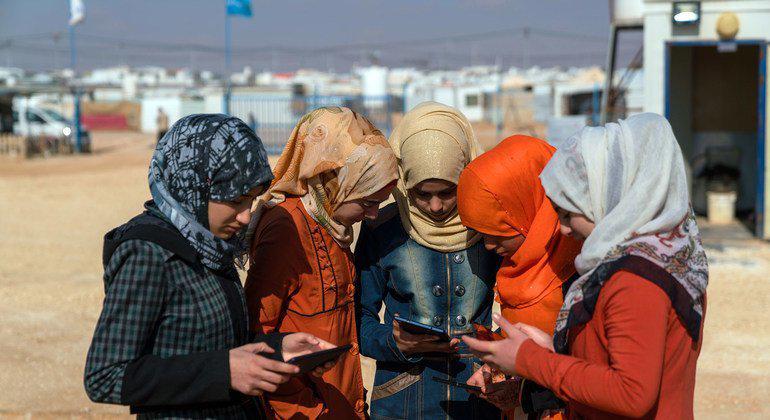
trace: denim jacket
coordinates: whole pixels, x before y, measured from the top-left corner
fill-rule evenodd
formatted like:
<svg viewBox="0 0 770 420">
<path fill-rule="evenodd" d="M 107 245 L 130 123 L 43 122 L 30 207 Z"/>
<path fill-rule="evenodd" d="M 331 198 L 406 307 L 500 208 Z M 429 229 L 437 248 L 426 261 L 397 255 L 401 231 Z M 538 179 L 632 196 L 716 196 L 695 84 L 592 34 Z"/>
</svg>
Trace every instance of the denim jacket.
<svg viewBox="0 0 770 420">
<path fill-rule="evenodd" d="M 433 381 L 433 376 L 465 382 L 481 364 L 462 345 L 457 355 L 418 355 L 407 358 L 397 347 L 391 330 L 394 314 L 414 321 L 442 328 L 454 337 L 473 332 L 472 322 L 490 326 L 495 276 L 500 261 L 496 255 L 485 250 L 481 241 L 462 251 L 445 253 L 422 246 L 409 237 L 402 226 L 396 207 L 392 204 L 381 211 L 377 221 L 363 224 L 356 250 L 356 263 L 360 278 L 360 285 L 357 289 L 359 340 L 361 353 L 376 360 L 377 367 L 371 401 L 371 415 L 372 419 L 405 418 L 493 418 L 500 415 L 495 408 L 464 390 Z M 383 303 L 386 307 L 383 321 L 379 315 Z"/>
</svg>

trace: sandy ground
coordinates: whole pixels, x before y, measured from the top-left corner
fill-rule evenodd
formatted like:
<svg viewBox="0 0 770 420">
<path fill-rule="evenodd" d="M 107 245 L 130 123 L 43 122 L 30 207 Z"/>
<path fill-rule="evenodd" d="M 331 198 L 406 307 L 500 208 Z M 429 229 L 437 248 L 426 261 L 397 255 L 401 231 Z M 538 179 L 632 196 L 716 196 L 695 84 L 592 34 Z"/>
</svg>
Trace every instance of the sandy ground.
<svg viewBox="0 0 770 420">
<path fill-rule="evenodd" d="M 103 297 L 101 250 L 103 233 L 139 212 L 144 201 L 149 196 L 146 179 L 150 150 L 148 136 L 129 133 L 95 133 L 93 156 L 59 157 L 21 161 L 0 159 L 0 418 L 114 418 L 127 416 L 127 408 L 90 403 L 83 390 L 82 379 L 85 356 Z M 770 418 L 770 289 L 770 248 L 768 244 L 737 235 L 735 239 L 719 239 L 734 234 L 736 230 L 707 229 L 712 274 L 704 345 L 699 364 L 695 404 L 696 418 Z M 365 361 L 366 384 L 371 382 L 372 363 Z"/>
</svg>

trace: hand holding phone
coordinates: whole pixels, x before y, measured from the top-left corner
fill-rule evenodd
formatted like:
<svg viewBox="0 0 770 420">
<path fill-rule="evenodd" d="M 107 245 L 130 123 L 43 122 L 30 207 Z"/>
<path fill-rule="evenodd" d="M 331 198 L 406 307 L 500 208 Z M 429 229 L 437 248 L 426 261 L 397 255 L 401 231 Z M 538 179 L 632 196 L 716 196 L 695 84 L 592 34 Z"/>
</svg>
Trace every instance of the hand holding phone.
<svg viewBox="0 0 770 420">
<path fill-rule="evenodd" d="M 406 355 L 422 353 L 451 353 L 456 352 L 456 348 L 460 340 L 456 338 L 450 339 L 446 333 L 441 332 L 447 337 L 444 337 L 440 334 L 423 334 L 415 332 L 420 330 L 411 328 L 408 323 L 404 323 L 397 321 L 400 317 L 393 320 L 393 336 L 400 351 Z M 407 331 L 409 329 L 414 332 Z"/>
<path fill-rule="evenodd" d="M 450 386 L 460 388 L 477 393 L 481 393 L 481 387 L 468 384 L 449 379 L 445 379 L 437 376 L 432 376 L 434 381 L 446 384 Z"/>
<path fill-rule="evenodd" d="M 336 346 L 311 334 L 302 332 L 287 334 L 282 341 L 282 356 L 284 360 L 287 360 L 321 351 L 335 348 Z M 319 377 L 332 368 L 337 360 L 332 360 L 314 368 L 312 374 Z"/>
<path fill-rule="evenodd" d="M 449 342 L 450 338 L 446 331 L 433 326 L 409 320 L 398 315 L 394 315 L 394 319 L 398 322 L 400 329 L 414 335 L 425 335 L 437 337 L 439 341 Z"/>
<path fill-rule="evenodd" d="M 281 384 L 285 382 L 293 375 L 297 374 L 299 369 L 295 366 L 265 357 L 265 354 L 275 353 L 273 349 L 263 342 L 249 344 L 229 350 L 230 387 L 246 395 L 257 396 L 265 392 L 275 392 Z"/>
<path fill-rule="evenodd" d="M 466 383 L 469 385 L 481 388 L 477 395 L 504 411 L 514 410 L 519 404 L 519 397 L 522 381 L 520 377 L 508 378 L 501 372 L 496 370 L 485 364 L 472 375 Z"/>
<path fill-rule="evenodd" d="M 473 323 L 472 326 L 474 330 L 475 334 L 475 338 L 479 340 L 486 341 L 498 341 L 506 338 L 498 331 L 494 331 L 490 328 L 482 324 L 477 323 Z"/>
<path fill-rule="evenodd" d="M 308 354 L 291 358 L 286 363 L 295 365 L 300 368 L 300 373 L 307 373 L 329 362 L 334 361 L 349 350 L 353 346 L 350 344 L 345 345 Z"/>
</svg>

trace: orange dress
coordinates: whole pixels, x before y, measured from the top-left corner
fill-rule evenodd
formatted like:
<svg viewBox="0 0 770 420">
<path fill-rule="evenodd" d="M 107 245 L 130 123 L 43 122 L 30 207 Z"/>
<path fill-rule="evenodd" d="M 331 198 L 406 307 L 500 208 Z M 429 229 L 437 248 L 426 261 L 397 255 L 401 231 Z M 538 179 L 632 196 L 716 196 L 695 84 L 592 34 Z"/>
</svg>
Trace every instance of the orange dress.
<svg viewBox="0 0 770 420">
<path fill-rule="evenodd" d="M 336 345 L 353 344 L 350 352 L 340 358 L 334 368 L 319 378 L 308 375 L 296 377 L 280 387 L 275 393 L 265 394 L 265 401 L 276 418 L 290 418 L 298 415 L 303 418 L 328 418 L 341 419 L 365 417 L 366 407 L 357 340 L 354 301 L 356 275 L 350 250 L 341 248 L 327 232 L 306 211 L 299 198 L 289 197 L 286 201 L 264 212 L 255 230 L 251 253 L 251 261 L 245 288 L 252 331 L 260 334 L 274 332 L 307 332 Z"/>
<path fill-rule="evenodd" d="M 630 417 L 648 419 L 692 419 L 696 366 L 702 340 L 694 343 L 672 307 L 670 299 L 660 287 L 645 279 L 622 270 L 609 279 L 600 292 L 593 317 L 588 323 L 569 330 L 570 355 L 555 354 L 529 340 L 523 343 L 517 356 L 516 371 L 523 376 L 551 389 L 568 404 L 569 419 L 612 419 Z"/>
</svg>

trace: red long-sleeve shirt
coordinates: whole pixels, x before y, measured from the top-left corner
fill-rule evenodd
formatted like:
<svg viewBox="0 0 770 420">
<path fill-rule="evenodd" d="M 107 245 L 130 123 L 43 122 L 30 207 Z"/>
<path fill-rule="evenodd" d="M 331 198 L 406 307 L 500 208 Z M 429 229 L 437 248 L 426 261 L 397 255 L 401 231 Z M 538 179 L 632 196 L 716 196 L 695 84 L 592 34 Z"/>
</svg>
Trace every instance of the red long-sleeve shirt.
<svg viewBox="0 0 770 420">
<path fill-rule="evenodd" d="M 528 340 L 521 345 L 516 362 L 516 370 L 521 375 L 551 389 L 569 405 L 569 418 L 586 418 L 597 419 L 627 417 L 650 419 L 692 419 L 696 366 L 702 340 L 693 342 L 672 307 L 670 300 L 663 290 L 653 283 L 633 274 L 621 271 L 612 276 L 601 290 L 593 317 L 588 323 L 571 329 L 569 336 L 570 355 L 556 354 Z"/>
</svg>

